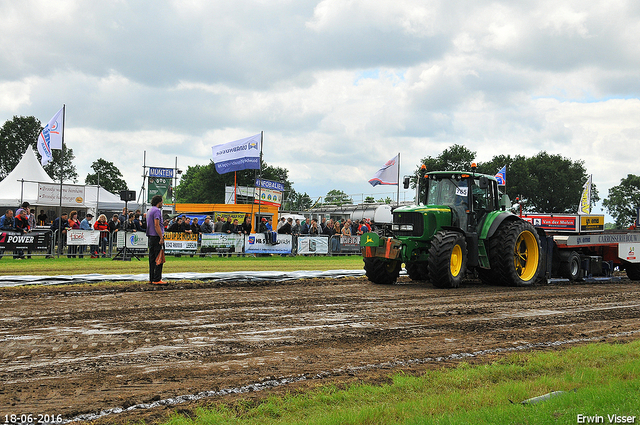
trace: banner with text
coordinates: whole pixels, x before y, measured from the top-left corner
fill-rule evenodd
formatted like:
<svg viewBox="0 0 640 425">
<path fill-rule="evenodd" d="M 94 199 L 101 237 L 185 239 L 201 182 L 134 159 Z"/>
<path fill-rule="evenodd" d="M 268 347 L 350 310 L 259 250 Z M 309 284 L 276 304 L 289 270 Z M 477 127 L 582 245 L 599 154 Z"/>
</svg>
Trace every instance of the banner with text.
<svg viewBox="0 0 640 425">
<path fill-rule="evenodd" d="M 118 231 L 116 235 L 117 236 L 116 243 L 116 247 L 119 249 L 124 247 L 126 242 L 126 247 L 130 249 L 134 249 L 145 250 L 148 248 L 148 239 L 147 235 L 143 232 L 130 232 Z"/>
<path fill-rule="evenodd" d="M 71 229 L 67 231 L 67 245 L 98 245 L 99 241 L 100 231 Z"/>
<path fill-rule="evenodd" d="M 77 185 L 66 185 L 62 184 L 62 206 L 67 207 L 85 207 L 85 187 Z M 36 204 L 39 205 L 60 205 L 60 185 L 51 183 L 38 183 L 38 198 Z"/>
<path fill-rule="evenodd" d="M 173 252 L 180 252 L 189 251 L 194 252 L 197 250 L 198 242 L 198 236 L 199 235 L 195 234 L 172 232 L 166 232 L 164 235 L 165 247 L 165 251 L 170 253 Z"/>
<path fill-rule="evenodd" d="M 245 253 L 260 253 L 283 254 L 288 254 L 292 252 L 292 235 L 277 234 L 276 244 L 267 244 L 264 233 L 257 233 L 250 235 L 245 235 Z"/>
<path fill-rule="evenodd" d="M 297 251 L 298 254 L 328 254 L 328 237 L 316 236 L 306 236 L 302 235 L 298 236 Z"/>
<path fill-rule="evenodd" d="M 148 202 L 150 203 L 152 199 L 155 195 L 161 195 L 163 199 L 163 204 L 170 204 L 173 202 L 172 197 L 172 178 L 152 177 L 150 176 L 148 179 Z"/>
<path fill-rule="evenodd" d="M 261 200 L 260 204 L 267 205 L 280 206 L 282 202 L 282 192 L 269 189 L 260 189 L 256 191 L 256 198 L 259 198 Z M 258 203 L 258 199 L 255 199 L 253 203 Z"/>
<path fill-rule="evenodd" d="M 209 234 L 201 234 L 201 247 L 203 252 L 208 251 L 242 252 L 244 244 L 244 235 L 234 234 L 213 233 Z"/>
<path fill-rule="evenodd" d="M 34 231 L 29 233 L 25 233 L 10 231 L 0 231 L 0 250 L 30 250 L 34 251 L 41 250 L 49 250 L 51 242 L 51 231 Z"/>
</svg>

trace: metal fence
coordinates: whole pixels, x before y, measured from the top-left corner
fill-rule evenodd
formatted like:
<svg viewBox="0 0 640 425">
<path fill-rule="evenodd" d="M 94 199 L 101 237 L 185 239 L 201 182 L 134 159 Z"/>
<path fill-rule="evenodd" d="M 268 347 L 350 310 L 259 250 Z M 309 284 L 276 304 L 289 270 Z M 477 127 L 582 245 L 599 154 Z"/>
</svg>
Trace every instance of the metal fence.
<svg viewBox="0 0 640 425">
<path fill-rule="evenodd" d="M 291 235 L 254 233 L 249 235 L 242 235 L 217 233 L 193 235 L 181 233 L 165 233 L 165 251 L 167 255 L 182 256 L 197 256 L 280 255 L 322 255 L 327 256 L 359 254 L 359 236 Z M 145 256 L 148 251 L 148 242 L 145 234 L 141 232 L 126 232 L 122 230 L 112 233 L 108 232 L 101 238 L 101 232 L 96 230 L 69 230 L 65 231 L 38 229 L 25 234 L 9 231 L 0 233 L 0 259 L 3 255 L 15 258 L 29 258 L 33 256 L 80 258 L 88 257 L 92 258 L 96 257 L 126 259 Z"/>
</svg>

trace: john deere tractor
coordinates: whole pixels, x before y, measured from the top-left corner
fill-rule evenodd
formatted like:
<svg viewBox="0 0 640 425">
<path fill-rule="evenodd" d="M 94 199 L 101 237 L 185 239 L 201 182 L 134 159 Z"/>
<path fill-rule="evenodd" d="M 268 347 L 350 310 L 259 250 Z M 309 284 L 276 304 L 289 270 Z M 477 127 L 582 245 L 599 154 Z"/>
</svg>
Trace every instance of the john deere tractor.
<svg viewBox="0 0 640 425">
<path fill-rule="evenodd" d="M 457 288 L 467 273 L 475 272 L 484 283 L 511 286 L 525 286 L 533 284 L 539 276 L 541 253 L 541 240 L 536 230 L 532 225 L 506 210 L 510 205 L 507 195 L 499 192 L 496 179 L 492 176 L 477 174 L 473 166 L 471 172 L 457 171 L 429 172 L 420 178 L 417 205 L 396 208 L 393 213 L 392 235 L 371 232 L 362 234 L 360 244 L 366 275 L 370 281 L 379 284 L 391 284 L 396 282 L 403 264 L 412 280 L 430 280 L 434 286 L 442 288 Z M 409 182 L 405 178 L 405 189 Z"/>
</svg>

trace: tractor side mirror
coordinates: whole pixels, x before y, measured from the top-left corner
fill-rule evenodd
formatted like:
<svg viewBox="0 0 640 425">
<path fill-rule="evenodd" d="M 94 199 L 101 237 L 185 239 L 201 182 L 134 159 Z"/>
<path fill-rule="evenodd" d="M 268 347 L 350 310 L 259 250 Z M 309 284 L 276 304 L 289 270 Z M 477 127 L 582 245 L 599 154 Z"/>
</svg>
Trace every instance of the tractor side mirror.
<svg viewBox="0 0 640 425">
<path fill-rule="evenodd" d="M 406 177 L 404 177 L 403 185 L 404 189 L 408 189 L 410 185 L 410 179 L 407 175 Z"/>
<path fill-rule="evenodd" d="M 489 186 L 489 181 L 487 177 L 485 176 L 481 176 L 479 179 L 479 188 L 482 189 L 487 189 Z"/>
</svg>

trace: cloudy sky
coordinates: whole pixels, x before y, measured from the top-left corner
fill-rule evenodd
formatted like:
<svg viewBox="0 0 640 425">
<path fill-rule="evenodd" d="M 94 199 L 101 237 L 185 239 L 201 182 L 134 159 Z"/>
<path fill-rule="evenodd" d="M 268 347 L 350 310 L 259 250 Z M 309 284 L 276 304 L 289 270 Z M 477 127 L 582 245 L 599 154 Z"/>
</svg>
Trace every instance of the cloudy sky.
<svg viewBox="0 0 640 425">
<path fill-rule="evenodd" d="M 459 1 L 399 0 L 300 0 L 58 1 L 21 0 L 0 2 L 0 120 L 4 121 L 16 115 L 33 115 L 45 123 L 66 103 L 66 144 L 73 149 L 81 182 L 93 161 L 101 157 L 116 164 L 133 190 L 140 190 L 144 150 L 148 166 L 173 167 L 176 156 L 179 168 L 210 162 L 212 146 L 265 131 L 264 158 L 267 163 L 287 168 L 296 190 L 318 198 L 332 189 L 340 189 L 360 200 L 363 194 L 386 197 L 395 191 L 386 187 L 372 188 L 366 181 L 389 159 L 401 152 L 401 174 L 410 174 L 423 156 L 435 156 L 453 144 L 461 144 L 478 153 L 476 160 L 485 162 L 498 154 L 533 156 L 541 150 L 583 161 L 603 197 L 629 173 L 639 174 L 637 157 L 640 108 L 640 2 L 620 0 Z"/>
</svg>

